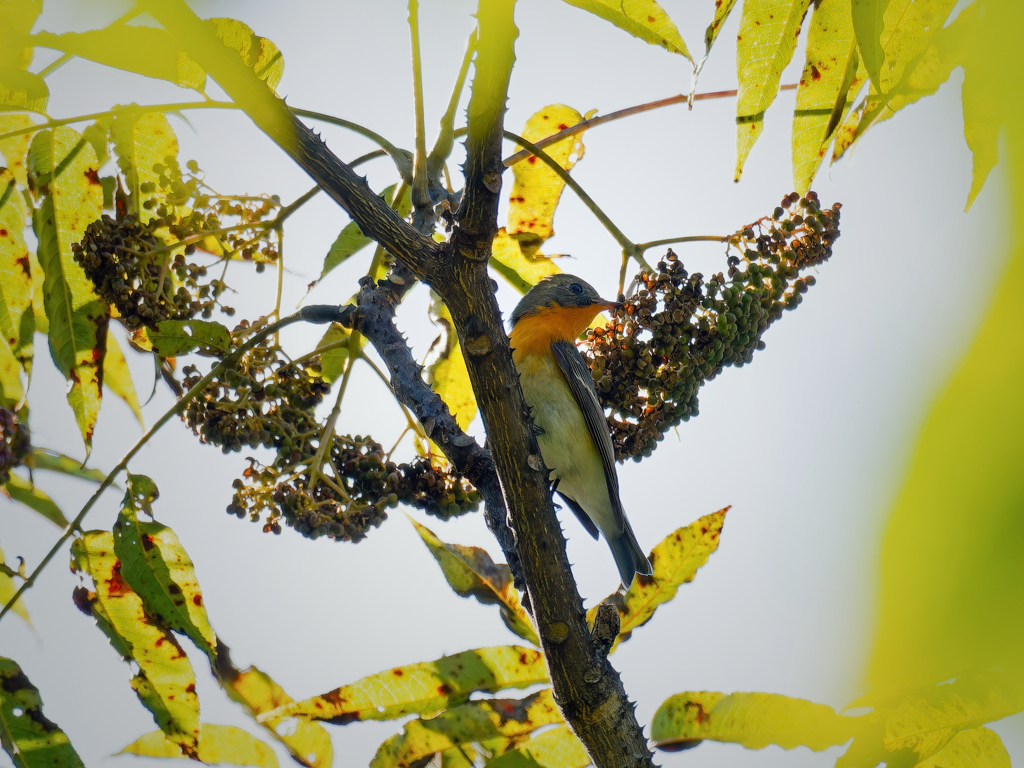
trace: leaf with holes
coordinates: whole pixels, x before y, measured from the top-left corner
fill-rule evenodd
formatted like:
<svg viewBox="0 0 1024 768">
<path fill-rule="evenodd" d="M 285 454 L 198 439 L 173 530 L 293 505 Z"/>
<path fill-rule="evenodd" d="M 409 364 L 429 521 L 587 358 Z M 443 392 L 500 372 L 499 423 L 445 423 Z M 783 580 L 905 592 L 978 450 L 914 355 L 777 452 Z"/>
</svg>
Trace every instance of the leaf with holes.
<svg viewBox="0 0 1024 768">
<path fill-rule="evenodd" d="M 17 475 L 12 473 L 7 482 L 3 487 L 9 497 L 13 500 L 21 503 L 37 512 L 52 522 L 63 528 L 67 526 L 68 522 L 54 501 L 34 484 Z"/>
<path fill-rule="evenodd" d="M 649 557 L 653 570 L 653 577 L 637 577 L 624 595 L 615 594 L 606 599 L 617 606 L 620 614 L 620 631 L 613 648 L 630 638 L 634 630 L 648 622 L 653 616 L 658 606 L 671 600 L 676 596 L 679 586 L 693 580 L 698 569 L 706 564 L 711 555 L 717 550 L 728 506 L 673 532 L 653 548 Z M 592 626 L 597 610 L 596 605 L 588 611 L 587 621 Z"/>
<path fill-rule="evenodd" d="M 226 327 L 214 321 L 190 320 L 164 320 L 159 323 L 156 330 L 145 329 L 146 343 L 161 357 L 176 357 L 199 349 L 212 352 L 222 356 L 231 351 L 232 343 L 230 333 Z"/>
<path fill-rule="evenodd" d="M 210 659 L 213 665 L 216 660 L 216 637 L 210 625 L 193 564 L 173 530 L 157 522 L 144 522 L 139 519 L 139 510 L 147 510 L 159 493 L 151 479 L 141 475 L 131 475 L 122 507 L 114 527 L 114 547 L 122 565 L 121 572 L 128 585 L 140 595 L 148 613 L 172 629 L 188 636 Z"/>
<path fill-rule="evenodd" d="M 498 605 L 502 619 L 511 632 L 536 645 L 541 645 L 531 620 L 519 600 L 509 568 L 506 564 L 494 562 L 488 553 L 482 548 L 447 543 L 440 540 L 434 532 L 410 518 L 421 538 L 437 561 L 448 583 L 457 594 L 463 597 L 473 597 L 485 605 Z"/>
<path fill-rule="evenodd" d="M 803 745 L 817 752 L 845 742 L 865 728 L 866 716 L 857 718 L 839 715 L 830 707 L 805 700 L 769 693 L 725 693 L 701 691 L 676 694 L 665 701 L 655 713 L 651 727 L 651 739 L 655 746 L 668 752 L 683 749 L 705 739 L 742 745 L 750 749 L 760 749 L 772 744 L 788 749 Z"/>
<path fill-rule="evenodd" d="M 30 253 L 23 234 L 30 215 L 30 211 L 13 175 L 8 169 L 0 169 L 0 368 L 0 383 L 3 387 L 3 400 L 16 403 L 24 393 L 17 368 L 31 374 L 34 345 L 35 319 L 32 307 L 34 288 L 31 272 Z M 8 370 L 11 358 L 15 361 L 14 370 Z"/>
<path fill-rule="evenodd" d="M 156 216 L 156 210 L 145 208 L 144 203 L 154 197 L 153 192 L 142 192 L 143 186 L 155 190 L 160 176 L 153 168 L 158 165 L 166 165 L 168 158 L 176 159 L 178 154 L 178 140 L 166 116 L 158 111 L 143 114 L 119 114 L 112 120 L 110 131 L 118 166 L 124 175 L 127 191 L 130 196 L 130 210 L 142 223 L 147 223 Z"/>
<path fill-rule="evenodd" d="M 38 689 L 32 684 L 16 662 L 0 656 L 0 742 L 17 768 L 84 768 L 84 764 L 73 748 L 66 734 L 54 723 L 45 717 L 42 711 L 42 702 Z"/>
<path fill-rule="evenodd" d="M 201 725 L 197 758 L 201 763 L 249 766 L 260 768 L 279 768 L 278 760 L 272 748 L 243 729 L 235 726 L 207 724 Z M 179 746 L 167 738 L 163 731 L 156 731 L 144 735 L 122 749 L 116 754 L 133 754 L 146 757 L 177 758 L 186 759 Z"/>
<path fill-rule="evenodd" d="M 737 134 L 737 159 L 734 180 L 739 180 L 750 152 L 763 130 L 764 115 L 778 94 L 782 72 L 790 62 L 796 47 L 803 19 L 807 11 L 810 0 L 744 0 L 737 44 L 737 68 L 739 85 L 736 112 Z"/>
<path fill-rule="evenodd" d="M 431 347 L 437 353 L 434 360 L 428 367 L 427 376 L 431 388 L 438 394 L 448 407 L 461 429 L 465 430 L 472 421 L 477 412 L 477 406 L 461 346 L 448 307 L 434 294 L 430 307 L 430 315 L 433 322 L 442 327 L 442 333 Z M 443 339 L 443 346 L 438 345 Z"/>
<path fill-rule="evenodd" d="M 684 56 L 692 62 L 692 58 L 675 24 L 661 6 L 653 0 L 563 0 L 569 4 L 587 11 L 609 22 L 633 36 L 651 44 L 660 46 L 671 52 Z"/>
<path fill-rule="evenodd" d="M 113 336 L 108 328 L 107 338 L 103 366 L 103 382 L 111 391 L 128 405 L 140 425 L 144 426 L 141 408 L 129 368 L 123 352 L 115 336 Z"/>
<path fill-rule="evenodd" d="M 512 166 L 514 179 L 509 198 L 507 234 L 521 243 L 524 253 L 529 254 L 554 234 L 552 223 L 556 207 L 566 183 L 545 163 L 531 155 Z M 576 110 L 563 104 L 554 104 L 537 111 L 527 121 L 523 129 L 522 138 L 534 143 L 581 122 L 584 117 Z M 584 145 L 580 133 L 545 147 L 543 151 L 568 172 L 584 154 Z"/>
<path fill-rule="evenodd" d="M 549 689 L 544 689 L 523 699 L 487 699 L 470 702 L 448 710 L 428 720 L 416 719 L 406 724 L 402 734 L 391 737 L 382 744 L 370 764 L 371 768 L 407 768 L 423 758 L 461 745 L 481 742 L 502 737 L 506 738 L 526 736 L 544 725 L 564 723 Z"/>
<path fill-rule="evenodd" d="M 472 693 L 481 691 L 493 693 L 506 688 L 522 688 L 549 681 L 547 667 L 541 651 L 518 646 L 496 646 L 467 651 L 433 661 L 409 664 L 389 669 L 315 697 L 285 706 L 261 716 L 260 721 L 272 718 L 299 717 L 342 724 L 358 720 L 388 720 L 411 714 L 430 715 L 466 702 Z"/>
<path fill-rule="evenodd" d="M 255 667 L 241 671 L 223 663 L 225 654 L 222 649 L 219 655 L 218 678 L 227 695 L 234 701 L 242 705 L 253 718 L 291 703 L 293 699 L 268 675 Z M 295 761 L 309 768 L 329 768 L 333 763 L 333 748 L 329 734 L 320 724 L 301 720 L 285 722 L 286 718 L 270 717 L 257 720 L 271 736 L 283 744 L 289 751 Z"/>
<path fill-rule="evenodd" d="M 74 593 L 75 604 L 85 613 L 92 616 L 118 653 L 127 661 L 135 661 L 140 669 L 130 682 L 140 700 L 153 715 L 155 722 L 168 737 L 190 755 L 195 754 L 200 733 L 198 700 L 195 690 L 195 676 L 191 663 L 172 632 L 145 611 L 142 599 L 123 578 L 123 564 L 116 554 L 114 534 L 104 531 L 90 531 L 74 541 L 72 546 L 73 568 L 91 577 L 95 592 L 79 586 Z"/>
<path fill-rule="evenodd" d="M 545 256 L 538 250 L 534 250 L 529 256 L 525 255 L 519 241 L 509 236 L 505 228 L 499 228 L 493 242 L 489 266 L 521 293 L 525 293 L 544 277 L 562 272 L 552 258 Z"/>
<path fill-rule="evenodd" d="M 106 306 L 95 293 L 91 282 L 73 258 L 71 245 L 80 241 L 88 225 L 100 216 L 103 196 L 94 149 L 75 131 L 65 126 L 36 134 L 29 151 L 28 167 L 42 201 L 34 216 L 34 230 L 39 243 L 37 252 L 44 275 L 43 295 L 46 314 L 49 321 L 49 342 L 51 355 L 59 370 L 72 383 L 67 396 L 87 448 L 91 449 L 92 434 L 100 408 L 103 347 L 108 319 Z"/>
</svg>

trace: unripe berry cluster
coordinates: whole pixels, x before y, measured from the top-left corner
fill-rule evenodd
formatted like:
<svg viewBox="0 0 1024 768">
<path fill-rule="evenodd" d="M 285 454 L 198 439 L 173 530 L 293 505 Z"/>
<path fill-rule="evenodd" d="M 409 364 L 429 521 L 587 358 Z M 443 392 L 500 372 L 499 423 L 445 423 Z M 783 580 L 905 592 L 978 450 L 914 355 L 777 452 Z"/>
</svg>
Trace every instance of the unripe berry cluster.
<svg viewBox="0 0 1024 768">
<path fill-rule="evenodd" d="M 763 332 L 788 309 L 796 308 L 815 276 L 800 277 L 800 273 L 829 259 L 833 244 L 839 233 L 840 203 L 822 211 L 815 193 L 805 195 L 788 194 L 771 215 L 762 218 L 728 238 L 728 275 L 716 274 L 706 282 L 700 273 L 689 274 L 670 249 L 653 274 L 642 272 L 636 278 L 639 290 L 614 311 L 612 324 L 589 331 L 586 353 L 601 403 L 613 412 L 608 419 L 618 459 L 648 457 L 667 431 L 698 413 L 698 390 L 704 382 L 714 378 L 726 366 L 750 363 L 755 350 L 764 349 Z"/>
<path fill-rule="evenodd" d="M 17 413 L 0 406 L 0 485 L 4 484 L 10 479 L 10 471 L 23 463 L 25 458 L 31 450 L 30 436 L 27 423 L 20 422 Z"/>
</svg>

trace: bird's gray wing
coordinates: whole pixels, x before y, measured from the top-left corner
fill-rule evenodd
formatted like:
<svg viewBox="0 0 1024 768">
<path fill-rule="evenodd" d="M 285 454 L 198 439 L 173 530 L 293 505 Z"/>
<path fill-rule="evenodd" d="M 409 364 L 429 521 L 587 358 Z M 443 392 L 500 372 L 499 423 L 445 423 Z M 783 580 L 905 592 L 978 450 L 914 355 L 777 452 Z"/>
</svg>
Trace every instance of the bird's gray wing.
<svg viewBox="0 0 1024 768">
<path fill-rule="evenodd" d="M 625 518 L 620 499 L 615 464 L 614 450 L 604 412 L 599 402 L 590 372 L 574 343 L 567 341 L 553 341 L 551 345 L 553 356 L 576 402 L 583 414 L 589 432 L 601 458 L 610 498 L 616 520 L 619 524 L 620 530 L 625 526 Z"/>
<path fill-rule="evenodd" d="M 599 538 L 599 530 L 596 525 L 590 518 L 580 505 L 574 499 L 559 492 L 559 496 L 563 499 L 591 537 L 596 540 Z"/>
</svg>

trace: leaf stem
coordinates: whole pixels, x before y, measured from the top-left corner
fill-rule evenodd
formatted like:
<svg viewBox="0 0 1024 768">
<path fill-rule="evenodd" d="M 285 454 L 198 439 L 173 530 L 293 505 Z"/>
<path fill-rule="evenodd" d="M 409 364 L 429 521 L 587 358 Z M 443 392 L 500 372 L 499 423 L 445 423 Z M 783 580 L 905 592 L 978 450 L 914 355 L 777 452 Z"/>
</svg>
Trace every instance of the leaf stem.
<svg viewBox="0 0 1024 768">
<path fill-rule="evenodd" d="M 0 611 L 0 621 L 6 615 L 24 593 L 33 586 L 39 575 L 66 542 L 76 531 L 80 531 L 82 522 L 102 493 L 112 485 L 117 475 L 127 468 L 128 463 L 171 418 L 181 413 L 192 399 L 202 391 L 214 378 L 236 362 L 246 352 L 267 337 L 281 328 L 299 321 L 312 320 L 317 314 L 315 307 L 308 307 L 287 317 L 268 325 L 256 333 L 236 350 L 227 356 L 180 398 L 177 403 L 164 413 L 109 473 L 51 549 L 44 557 L 14 595 Z"/>
<path fill-rule="evenodd" d="M 421 55 L 419 33 L 418 12 L 419 4 L 418 0 L 408 0 L 408 21 L 411 39 L 415 121 L 415 152 L 411 198 L 414 208 L 418 209 L 431 205 L 427 187 L 427 164 Z"/>
<path fill-rule="evenodd" d="M 454 143 L 455 132 L 454 125 L 457 110 L 468 74 L 468 70 L 476 50 L 477 38 L 477 31 L 475 28 L 470 36 L 459 73 L 447 109 L 440 122 L 440 130 L 434 146 L 428 158 L 427 175 L 429 180 L 437 180 L 443 167 L 448 183 L 448 192 L 452 191 L 447 169 L 446 160 L 450 156 Z"/>
<path fill-rule="evenodd" d="M 637 244 L 637 248 L 641 253 L 658 246 L 691 242 L 726 242 L 729 236 L 699 235 L 663 239 Z"/>
</svg>

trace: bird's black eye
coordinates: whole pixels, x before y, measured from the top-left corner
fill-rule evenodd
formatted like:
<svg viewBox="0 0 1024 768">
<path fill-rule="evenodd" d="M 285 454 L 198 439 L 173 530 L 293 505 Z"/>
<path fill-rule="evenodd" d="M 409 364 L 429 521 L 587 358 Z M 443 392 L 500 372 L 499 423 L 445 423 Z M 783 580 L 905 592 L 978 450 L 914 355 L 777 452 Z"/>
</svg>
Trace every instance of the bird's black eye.
<svg viewBox="0 0 1024 768">
<path fill-rule="evenodd" d="M 576 294 L 580 294 L 583 292 L 583 288 L 579 283 L 575 283 L 570 286 L 570 290 Z"/>
</svg>

